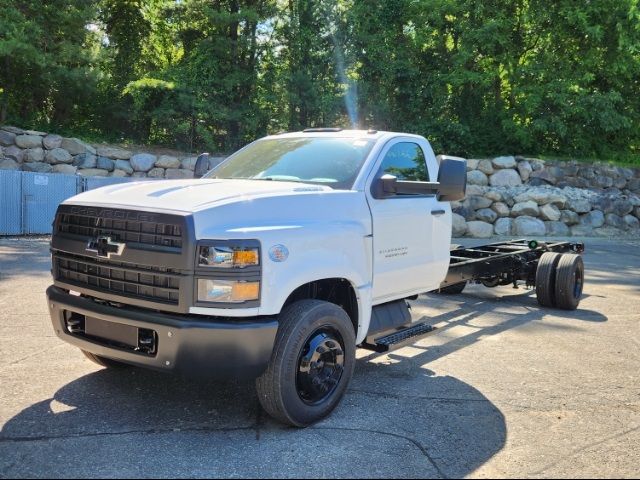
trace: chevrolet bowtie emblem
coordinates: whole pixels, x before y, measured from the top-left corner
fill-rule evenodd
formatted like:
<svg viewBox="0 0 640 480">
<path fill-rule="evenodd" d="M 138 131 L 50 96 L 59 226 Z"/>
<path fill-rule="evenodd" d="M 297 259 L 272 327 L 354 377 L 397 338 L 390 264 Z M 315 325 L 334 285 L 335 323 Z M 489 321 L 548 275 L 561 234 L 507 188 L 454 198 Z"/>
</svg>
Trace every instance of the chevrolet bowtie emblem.
<svg viewBox="0 0 640 480">
<path fill-rule="evenodd" d="M 109 258 L 113 255 L 121 255 L 126 244 L 122 243 L 112 242 L 110 237 L 102 236 L 88 242 L 86 249 L 86 251 L 91 252 L 95 252 L 98 257 Z"/>
</svg>

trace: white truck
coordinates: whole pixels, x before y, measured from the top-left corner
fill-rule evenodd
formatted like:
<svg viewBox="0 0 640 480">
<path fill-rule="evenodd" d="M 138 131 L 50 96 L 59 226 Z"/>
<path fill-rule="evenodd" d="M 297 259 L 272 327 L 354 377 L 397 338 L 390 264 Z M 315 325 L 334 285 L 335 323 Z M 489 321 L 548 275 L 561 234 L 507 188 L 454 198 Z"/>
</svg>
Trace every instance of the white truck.
<svg viewBox="0 0 640 480">
<path fill-rule="evenodd" d="M 410 343 L 434 329 L 426 323 L 412 323 L 407 301 L 426 291 L 459 292 L 470 279 L 491 286 L 522 282 L 535 286 L 541 304 L 576 309 L 583 288 L 582 244 L 513 241 L 486 245 L 477 249 L 450 248 L 452 215 L 449 201 L 464 198 L 466 185 L 465 160 L 435 156 L 425 137 L 401 133 L 332 129 L 309 129 L 302 132 L 269 136 L 249 144 L 199 179 L 124 183 L 82 193 L 58 206 L 51 243 L 53 284 L 46 292 L 54 330 L 61 339 L 80 348 L 89 359 L 108 367 L 131 365 L 212 378 L 255 378 L 260 403 L 270 415 L 289 425 L 306 426 L 328 415 L 341 400 L 352 377 L 356 347 L 382 352 Z M 206 153 L 199 158 L 195 172 L 206 170 Z"/>
</svg>

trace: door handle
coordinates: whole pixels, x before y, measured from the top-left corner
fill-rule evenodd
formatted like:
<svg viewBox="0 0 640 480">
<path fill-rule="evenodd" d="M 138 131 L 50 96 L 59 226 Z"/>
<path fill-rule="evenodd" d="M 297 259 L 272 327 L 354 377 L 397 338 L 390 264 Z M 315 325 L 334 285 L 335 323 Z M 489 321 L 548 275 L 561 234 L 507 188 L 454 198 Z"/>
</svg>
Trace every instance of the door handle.
<svg viewBox="0 0 640 480">
<path fill-rule="evenodd" d="M 446 213 L 445 210 L 441 209 L 437 209 L 439 210 L 433 210 L 432 209 L 431 214 L 435 216 L 439 216 L 444 214 Z"/>
</svg>

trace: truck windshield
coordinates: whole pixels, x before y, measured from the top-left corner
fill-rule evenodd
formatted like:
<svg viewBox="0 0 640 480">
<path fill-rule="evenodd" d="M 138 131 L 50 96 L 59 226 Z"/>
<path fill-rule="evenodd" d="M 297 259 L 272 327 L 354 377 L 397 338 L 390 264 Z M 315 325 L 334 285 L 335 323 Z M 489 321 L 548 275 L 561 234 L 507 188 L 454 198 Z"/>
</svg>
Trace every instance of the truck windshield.
<svg viewBox="0 0 640 480">
<path fill-rule="evenodd" d="M 203 178 L 268 180 L 279 181 L 291 181 L 326 185 L 338 189 L 350 189 L 363 163 L 374 144 L 375 140 L 358 138 L 296 137 L 298 138 L 277 138 L 258 140 L 237 152 L 207 174 Z"/>
</svg>

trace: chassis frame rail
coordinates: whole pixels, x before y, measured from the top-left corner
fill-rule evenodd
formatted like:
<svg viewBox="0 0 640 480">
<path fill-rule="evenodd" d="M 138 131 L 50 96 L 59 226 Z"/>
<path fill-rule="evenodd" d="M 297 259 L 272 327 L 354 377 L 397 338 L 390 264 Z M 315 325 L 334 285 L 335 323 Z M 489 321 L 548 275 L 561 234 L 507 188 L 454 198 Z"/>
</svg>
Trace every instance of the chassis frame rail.
<svg viewBox="0 0 640 480">
<path fill-rule="evenodd" d="M 468 281 L 480 282 L 487 286 L 507 285 L 512 284 L 516 287 L 518 281 L 524 281 L 529 286 L 535 286 L 536 271 L 539 258 L 546 252 L 569 253 L 582 253 L 585 245 L 581 242 L 558 241 L 554 242 L 545 242 L 533 240 L 520 239 L 492 243 L 474 247 L 456 247 L 451 250 L 450 265 L 446 278 L 441 285 L 441 289 Z"/>
</svg>

